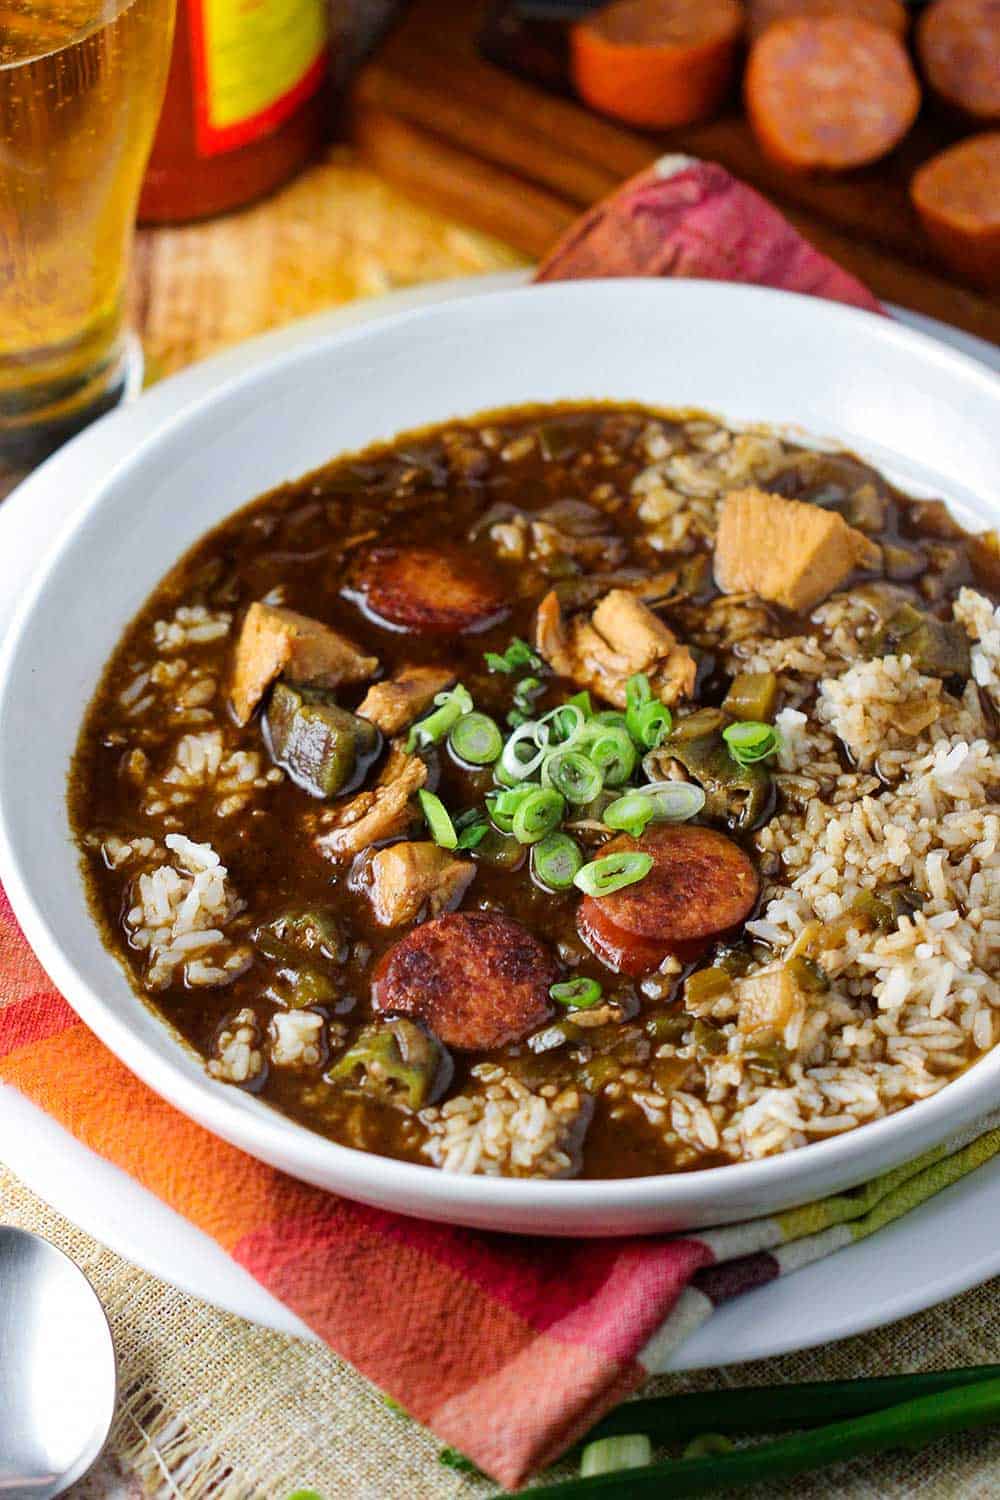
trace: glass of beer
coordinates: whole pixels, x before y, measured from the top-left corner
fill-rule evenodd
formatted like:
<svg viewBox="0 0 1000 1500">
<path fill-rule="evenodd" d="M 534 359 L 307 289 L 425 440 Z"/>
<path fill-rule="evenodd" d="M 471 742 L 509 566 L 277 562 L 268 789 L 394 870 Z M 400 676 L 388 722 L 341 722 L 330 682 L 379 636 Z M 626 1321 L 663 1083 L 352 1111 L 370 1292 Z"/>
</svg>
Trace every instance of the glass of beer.
<svg viewBox="0 0 1000 1500">
<path fill-rule="evenodd" d="M 137 340 L 127 337 L 124 320 L 127 274 L 138 194 L 164 92 L 172 35 L 174 0 L 0 0 L 0 458 L 19 465 L 36 461 L 141 382 L 141 357 Z"/>
</svg>

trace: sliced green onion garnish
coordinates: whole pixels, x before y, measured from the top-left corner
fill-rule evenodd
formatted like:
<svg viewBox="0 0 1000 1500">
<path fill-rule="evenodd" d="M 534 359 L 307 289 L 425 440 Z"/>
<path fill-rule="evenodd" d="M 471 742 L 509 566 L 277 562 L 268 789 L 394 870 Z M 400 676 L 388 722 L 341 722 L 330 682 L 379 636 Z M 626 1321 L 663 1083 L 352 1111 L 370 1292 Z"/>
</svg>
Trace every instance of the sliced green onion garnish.
<svg viewBox="0 0 1000 1500">
<path fill-rule="evenodd" d="M 524 640 L 515 637 L 504 653 L 485 652 L 484 659 L 490 672 L 514 673 L 519 667 L 528 667 L 536 671 L 542 664 L 541 659 Z"/>
<path fill-rule="evenodd" d="M 572 886 L 574 876 L 584 863 L 582 852 L 576 842 L 567 834 L 554 831 L 533 845 L 531 860 L 532 872 L 537 882 L 552 891 L 566 890 Z"/>
<path fill-rule="evenodd" d="M 421 789 L 418 793 L 421 808 L 434 842 L 443 848 L 454 849 L 458 846 L 458 836 L 449 814 L 440 799 L 433 793 Z"/>
<path fill-rule="evenodd" d="M 551 832 L 561 822 L 565 809 L 564 798 L 551 788 L 536 788 L 520 802 L 513 816 L 511 831 L 519 843 L 534 844 Z"/>
<path fill-rule="evenodd" d="M 525 676 L 516 684 L 513 697 L 514 709 L 527 714 L 532 711 L 534 699 L 544 690 L 544 684 L 541 679 L 535 676 Z"/>
<path fill-rule="evenodd" d="M 652 692 L 648 678 L 645 673 L 638 673 L 631 676 L 626 683 L 626 714 L 637 709 L 652 699 Z"/>
<path fill-rule="evenodd" d="M 548 728 L 534 720 L 517 728 L 506 742 L 499 763 L 505 779 L 513 783 L 520 782 L 532 776 L 542 763 L 548 751 Z"/>
<path fill-rule="evenodd" d="M 574 885 L 586 894 L 593 896 L 606 896 L 642 880 L 653 867 L 653 858 L 643 851 L 622 851 L 602 856 L 583 866 L 574 877 Z"/>
<path fill-rule="evenodd" d="M 700 813 L 705 806 L 706 794 L 702 787 L 692 782 L 676 781 L 665 781 L 651 784 L 643 789 L 643 793 L 654 804 L 654 817 L 656 821 L 686 821 Z"/>
<path fill-rule="evenodd" d="M 593 722 L 604 725 L 627 730 L 626 714 L 618 710 L 602 710 L 592 715 Z"/>
<path fill-rule="evenodd" d="M 739 764 L 744 766 L 763 760 L 777 751 L 780 744 L 778 733 L 771 725 L 756 721 L 744 721 L 728 725 L 723 731 L 723 736 L 732 758 Z"/>
<path fill-rule="evenodd" d="M 641 750 L 646 751 L 656 748 L 670 731 L 673 723 L 672 715 L 668 707 L 658 701 L 651 701 L 636 710 L 629 725 L 631 733 L 638 743 Z"/>
<path fill-rule="evenodd" d="M 580 1477 L 587 1478 L 632 1468 L 645 1467 L 651 1463 L 653 1450 L 650 1440 L 644 1433 L 605 1438 L 587 1444 L 581 1454 Z"/>
<path fill-rule="evenodd" d="M 451 728 L 448 739 L 449 747 L 458 758 L 468 764 L 476 766 L 490 765 L 498 759 L 503 750 L 503 737 L 497 723 L 486 714 L 476 711 L 465 715 Z"/>
<path fill-rule="evenodd" d="M 579 708 L 583 714 L 585 718 L 589 718 L 593 711 L 589 691 L 583 690 L 568 699 L 566 706 L 575 707 Z"/>
<path fill-rule="evenodd" d="M 465 811 L 453 820 L 458 836 L 456 848 L 464 850 L 476 848 L 490 829 L 489 819 L 480 808 L 473 808 Z"/>
<path fill-rule="evenodd" d="M 576 750 L 562 748 L 554 751 L 547 756 L 542 765 L 542 781 L 545 786 L 553 788 L 570 802 L 577 805 L 585 805 L 594 799 L 602 789 L 603 779 L 599 770 L 587 756 Z"/>
<path fill-rule="evenodd" d="M 551 710 L 539 719 L 538 724 L 545 727 L 551 741 L 557 742 L 565 748 L 576 742 L 584 727 L 586 719 L 583 709 L 577 704 L 569 702 Z"/>
<path fill-rule="evenodd" d="M 406 742 L 407 753 L 438 743 L 445 737 L 460 718 L 473 710 L 473 700 L 465 687 L 458 683 L 452 690 L 437 695 L 434 700 L 436 706 L 433 712 L 412 726 Z"/>
<path fill-rule="evenodd" d="M 623 725 L 602 723 L 595 718 L 585 725 L 580 737 L 580 746 L 600 772 L 604 784 L 613 787 L 624 785 L 628 781 L 636 766 L 637 756 L 630 734 Z"/>
<path fill-rule="evenodd" d="M 569 980 L 556 983 L 550 986 L 549 995 L 556 1003 L 577 1009 L 589 1009 L 601 999 L 603 992 L 600 982 L 591 978 L 581 976 Z"/>
<path fill-rule="evenodd" d="M 530 716 L 516 709 L 511 709 L 506 716 L 506 721 L 509 726 L 513 728 L 519 727 L 528 722 Z"/>
<path fill-rule="evenodd" d="M 610 828 L 624 831 L 637 838 L 642 834 L 649 822 L 653 820 L 656 809 L 652 798 L 640 791 L 626 794 L 613 802 L 604 810 L 602 821 Z"/>
<path fill-rule="evenodd" d="M 497 829 L 506 835 L 512 832 L 514 814 L 524 799 L 528 797 L 539 789 L 535 784 L 519 785 L 502 791 L 487 794 L 485 799 L 488 812 Z"/>
</svg>

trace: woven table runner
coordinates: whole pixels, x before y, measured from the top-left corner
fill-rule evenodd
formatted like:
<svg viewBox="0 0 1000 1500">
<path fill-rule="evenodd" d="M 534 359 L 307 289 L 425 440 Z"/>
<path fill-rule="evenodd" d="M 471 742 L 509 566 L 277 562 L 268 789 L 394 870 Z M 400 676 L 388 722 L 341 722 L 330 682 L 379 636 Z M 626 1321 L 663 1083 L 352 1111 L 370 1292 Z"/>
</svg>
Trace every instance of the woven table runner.
<svg viewBox="0 0 1000 1500">
<path fill-rule="evenodd" d="M 131 1268 L 40 1205 L 10 1174 L 0 1173 L 0 1218 L 42 1230 L 70 1253 L 92 1277 L 112 1317 L 122 1363 L 122 1402 L 112 1445 L 114 1457 L 74 1491 L 77 1496 L 151 1494 L 191 1497 L 278 1497 L 306 1483 L 329 1499 L 349 1492 L 362 1496 L 491 1494 L 496 1486 L 440 1464 L 438 1443 L 419 1427 L 388 1409 L 378 1393 L 326 1349 L 248 1327 Z M 166 372 L 243 337 L 307 312 L 416 281 L 518 264 L 506 248 L 411 205 L 339 154 L 266 204 L 213 225 L 144 235 L 137 267 L 135 307 L 153 374 Z M 720 1384 L 849 1376 L 977 1362 L 995 1357 L 998 1320 L 987 1289 L 891 1329 L 846 1344 L 734 1371 L 656 1382 L 653 1389 L 705 1389 Z M 768 1490 L 769 1495 L 988 1495 L 1000 1490 L 1000 1442 L 984 1434 L 934 1449 Z"/>
</svg>

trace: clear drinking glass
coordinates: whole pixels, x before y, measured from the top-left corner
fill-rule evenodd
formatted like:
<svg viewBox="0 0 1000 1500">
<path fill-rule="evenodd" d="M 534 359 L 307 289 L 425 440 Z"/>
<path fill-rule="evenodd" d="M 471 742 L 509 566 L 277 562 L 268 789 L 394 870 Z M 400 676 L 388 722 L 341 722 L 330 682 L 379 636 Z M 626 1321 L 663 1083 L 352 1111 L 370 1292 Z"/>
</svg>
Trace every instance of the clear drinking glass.
<svg viewBox="0 0 1000 1500">
<path fill-rule="evenodd" d="M 126 335 L 124 316 L 127 274 L 139 188 L 163 97 L 173 29 L 174 0 L 4 0 L 0 7 L 0 458 L 20 465 L 36 460 L 117 401 L 142 368 L 138 342 Z"/>
</svg>

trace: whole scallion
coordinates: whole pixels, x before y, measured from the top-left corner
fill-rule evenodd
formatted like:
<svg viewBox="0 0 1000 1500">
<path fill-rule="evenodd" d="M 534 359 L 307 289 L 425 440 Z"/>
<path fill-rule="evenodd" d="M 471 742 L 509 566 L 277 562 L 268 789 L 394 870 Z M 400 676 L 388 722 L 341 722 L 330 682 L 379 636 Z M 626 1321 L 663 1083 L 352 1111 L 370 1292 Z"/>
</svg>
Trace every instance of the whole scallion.
<svg viewBox="0 0 1000 1500">
<path fill-rule="evenodd" d="M 583 1450 L 580 1463 L 580 1478 L 614 1474 L 626 1469 L 642 1468 L 650 1464 L 652 1457 L 652 1447 L 648 1438 L 643 1434 L 631 1434 L 602 1439 L 588 1444 Z"/>
</svg>

